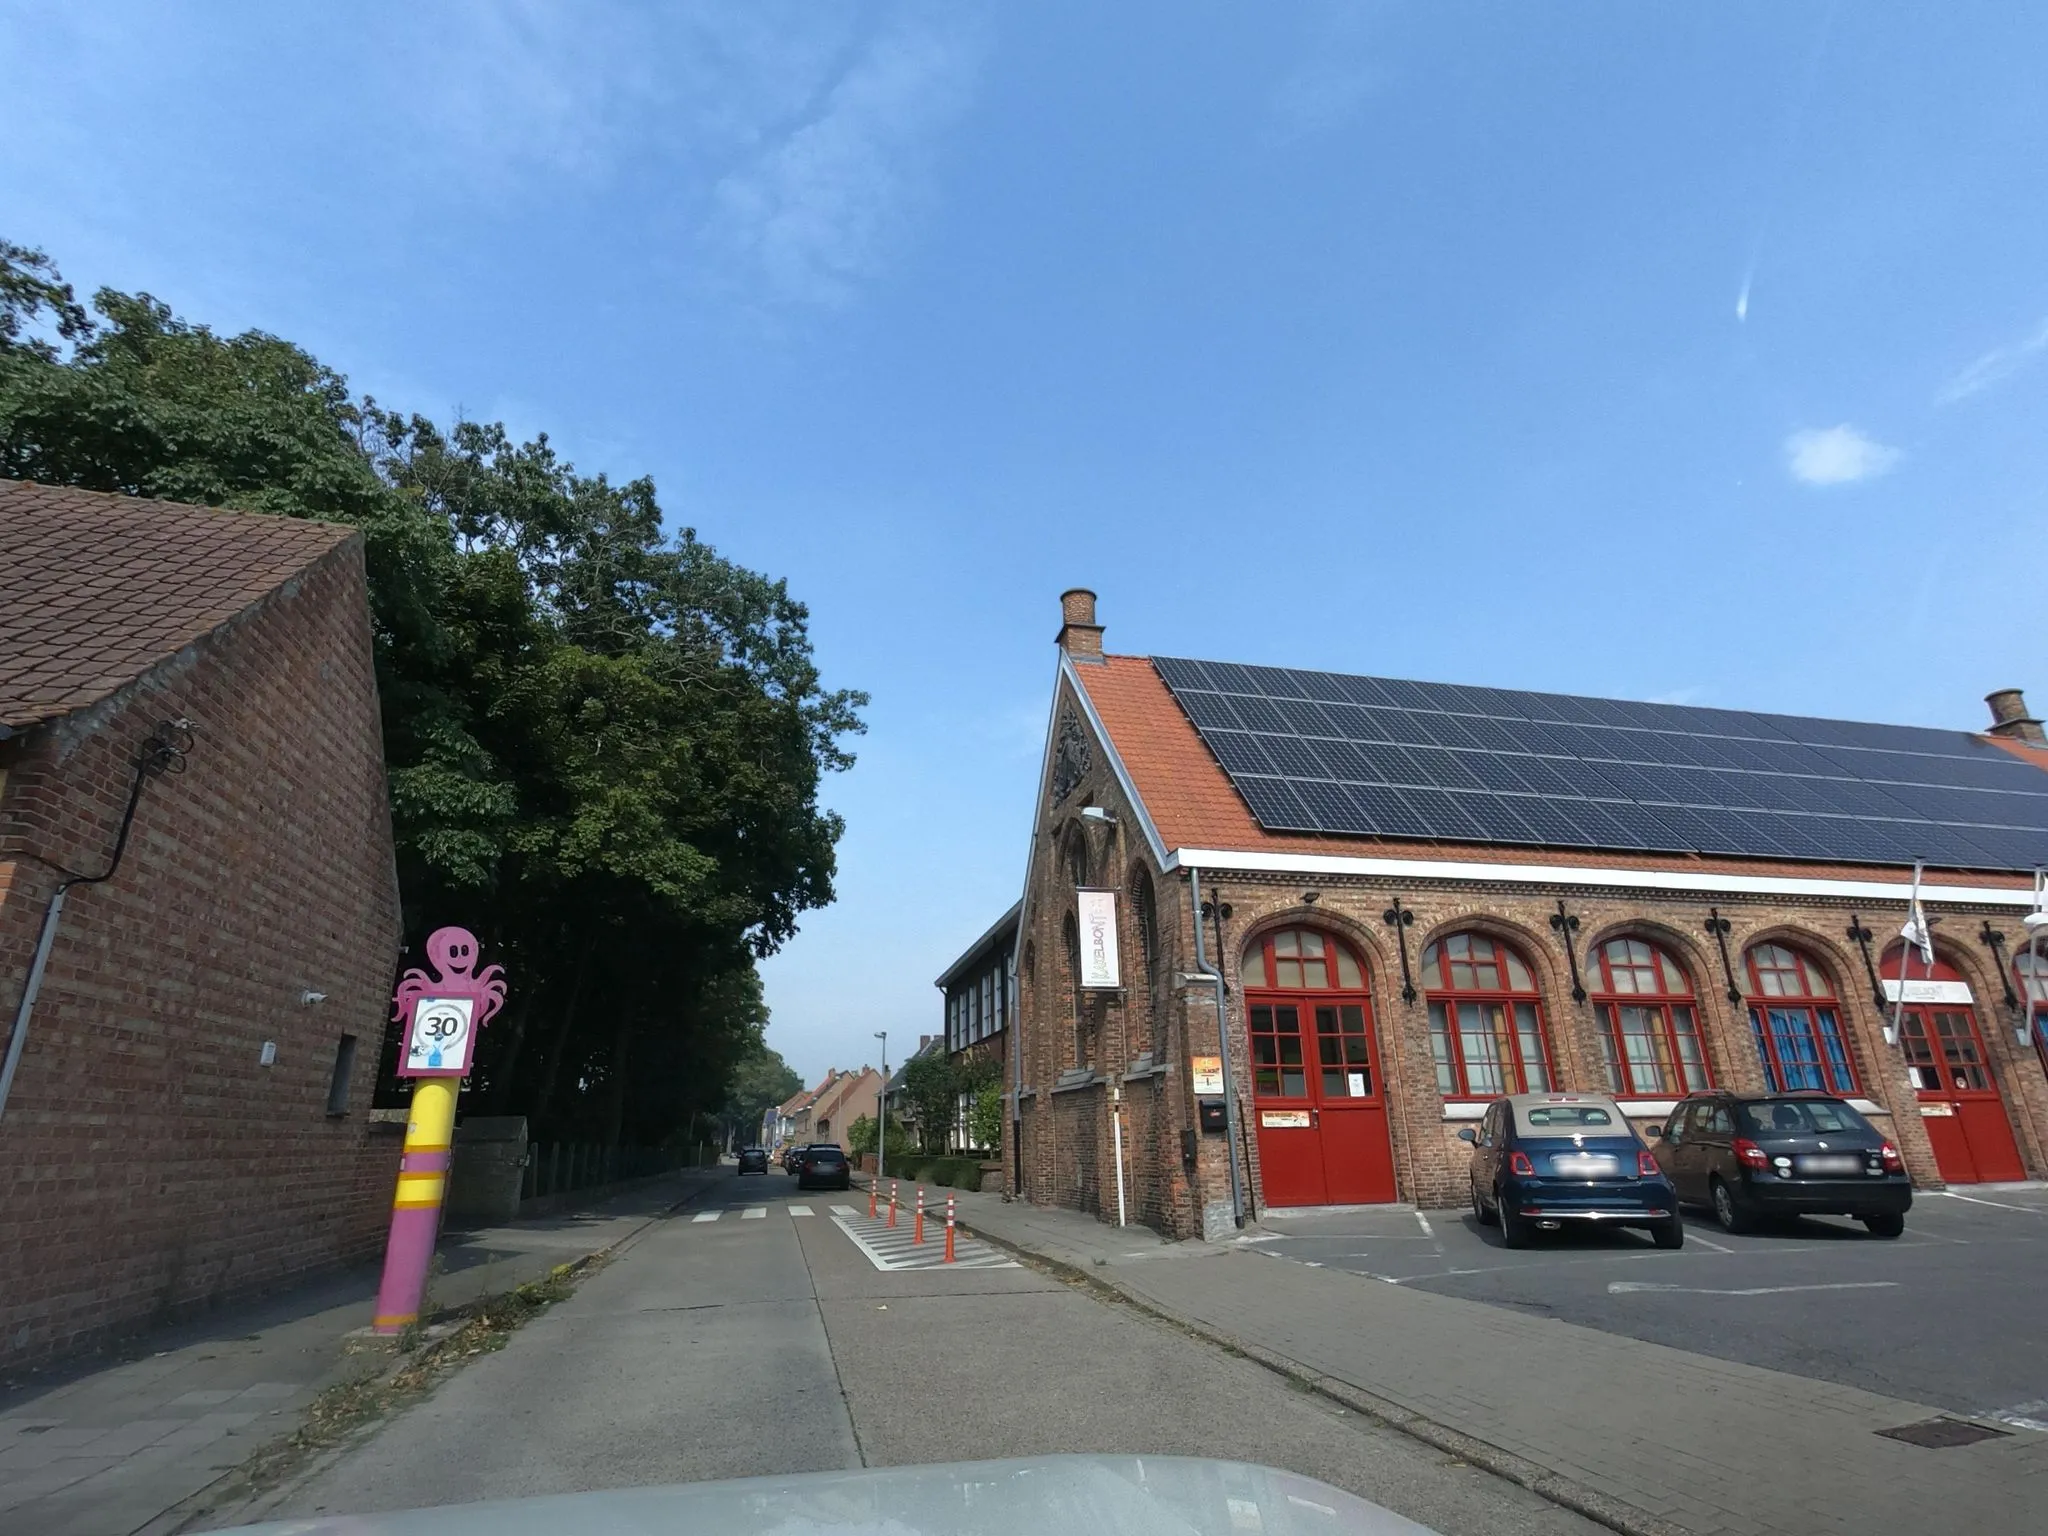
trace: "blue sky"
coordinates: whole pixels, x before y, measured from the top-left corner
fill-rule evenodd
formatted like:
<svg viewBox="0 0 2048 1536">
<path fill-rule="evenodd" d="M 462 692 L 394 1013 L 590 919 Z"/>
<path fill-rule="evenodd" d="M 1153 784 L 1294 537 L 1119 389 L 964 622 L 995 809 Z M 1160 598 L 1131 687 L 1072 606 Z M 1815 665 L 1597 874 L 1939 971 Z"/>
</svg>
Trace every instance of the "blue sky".
<svg viewBox="0 0 2048 1536">
<path fill-rule="evenodd" d="M 2044 706 L 2038 567 L 2048 520 L 2048 13 L 2030 6 L 1158 5 L 131 5 L 0 2 L 0 232 L 51 251 L 76 283 L 148 288 L 194 319 L 291 336 L 388 403 L 548 432 L 583 469 L 656 476 L 671 516 L 807 599 L 828 678 L 875 695 L 858 767 L 828 788 L 848 822 L 838 902 L 767 966 L 773 1042 L 810 1077 L 939 1028 L 932 977 L 1016 895 L 1065 585 L 1097 587 L 1110 647 L 1972 728 L 1993 686 L 2031 686 Z"/>
</svg>

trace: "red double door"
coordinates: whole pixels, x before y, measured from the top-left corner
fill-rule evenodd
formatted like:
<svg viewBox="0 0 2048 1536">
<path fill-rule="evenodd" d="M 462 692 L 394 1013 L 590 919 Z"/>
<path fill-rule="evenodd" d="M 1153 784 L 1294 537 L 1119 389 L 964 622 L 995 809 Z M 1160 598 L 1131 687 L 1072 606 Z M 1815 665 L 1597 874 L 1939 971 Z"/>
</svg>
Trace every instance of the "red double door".
<svg viewBox="0 0 2048 1536">
<path fill-rule="evenodd" d="M 1266 1203 L 1273 1206 L 1381 1203 L 1396 1199 L 1396 1188 L 1384 1092 L 1384 1075 L 1366 996 L 1309 997 L 1255 992 L 1247 996 L 1247 1015 L 1261 1179 Z"/>
<path fill-rule="evenodd" d="M 2019 1181 L 2027 1177 L 1993 1067 L 1978 1025 L 1969 988 L 1960 973 L 1941 959 L 1926 967 L 1916 953 L 1903 956 L 1896 947 L 1885 956 L 1882 973 L 1887 983 L 1898 984 L 1902 957 L 1905 964 L 1904 1005 L 1899 1014 L 1900 1045 L 1916 1095 L 1917 1104 L 1940 1175 L 1948 1183 Z"/>
</svg>

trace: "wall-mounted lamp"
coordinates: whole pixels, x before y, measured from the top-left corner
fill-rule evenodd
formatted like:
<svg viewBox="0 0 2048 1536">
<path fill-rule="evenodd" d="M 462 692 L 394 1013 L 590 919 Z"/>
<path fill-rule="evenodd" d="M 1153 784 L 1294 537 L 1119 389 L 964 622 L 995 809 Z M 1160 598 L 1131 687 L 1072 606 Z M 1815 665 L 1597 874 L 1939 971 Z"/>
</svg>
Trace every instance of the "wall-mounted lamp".
<svg viewBox="0 0 2048 1536">
<path fill-rule="evenodd" d="M 322 1003 L 326 1000 L 326 994 L 311 990 L 302 991 L 300 1002 L 305 1006 L 313 1006 Z"/>
<path fill-rule="evenodd" d="M 1319 890 L 1312 889 L 1304 891 L 1302 899 L 1307 904 L 1315 904 L 1319 899 L 1321 894 Z"/>
<path fill-rule="evenodd" d="M 1117 820 L 1116 815 L 1102 806 L 1090 805 L 1082 808 L 1079 814 L 1083 819 L 1105 824 L 1114 824 Z"/>
</svg>

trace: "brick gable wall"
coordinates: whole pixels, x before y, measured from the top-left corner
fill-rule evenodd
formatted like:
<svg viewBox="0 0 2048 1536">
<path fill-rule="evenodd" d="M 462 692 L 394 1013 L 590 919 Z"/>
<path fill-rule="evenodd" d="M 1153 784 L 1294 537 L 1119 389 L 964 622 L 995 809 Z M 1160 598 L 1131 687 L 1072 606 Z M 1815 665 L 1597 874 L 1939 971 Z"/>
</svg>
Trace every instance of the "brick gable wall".
<svg viewBox="0 0 2048 1536">
<path fill-rule="evenodd" d="M 185 773 L 146 788 L 124 864 L 112 882 L 71 890 L 0 1133 L 0 1364 L 15 1369 L 382 1250 L 399 1139 L 366 1123 L 399 944 L 400 920 L 360 541 L 352 538 L 252 609 L 97 706 L 38 730 L 14 749 L 0 802 L 0 1023 L 12 1018 L 55 876 L 22 850 L 92 873 L 104 866 L 125 798 L 134 750 L 159 719 L 189 716 L 197 738 Z M 338 1036 L 359 1039 L 345 1117 L 326 1113 Z M 264 1041 L 277 1042 L 275 1066 L 258 1065 Z"/>
</svg>

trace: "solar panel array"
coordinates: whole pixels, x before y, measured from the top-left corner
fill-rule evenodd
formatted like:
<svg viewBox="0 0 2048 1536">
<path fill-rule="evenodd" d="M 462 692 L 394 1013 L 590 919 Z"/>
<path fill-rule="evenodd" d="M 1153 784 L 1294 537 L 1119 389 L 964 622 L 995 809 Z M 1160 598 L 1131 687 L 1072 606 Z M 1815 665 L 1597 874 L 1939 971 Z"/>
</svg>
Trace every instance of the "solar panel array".
<svg viewBox="0 0 2048 1536">
<path fill-rule="evenodd" d="M 2048 773 L 1967 732 L 1538 693 L 1156 657 L 1157 671 L 1263 827 L 1274 830 L 1490 843 L 1730 855 L 1852 863 L 2022 870 L 2048 863 Z"/>
</svg>

